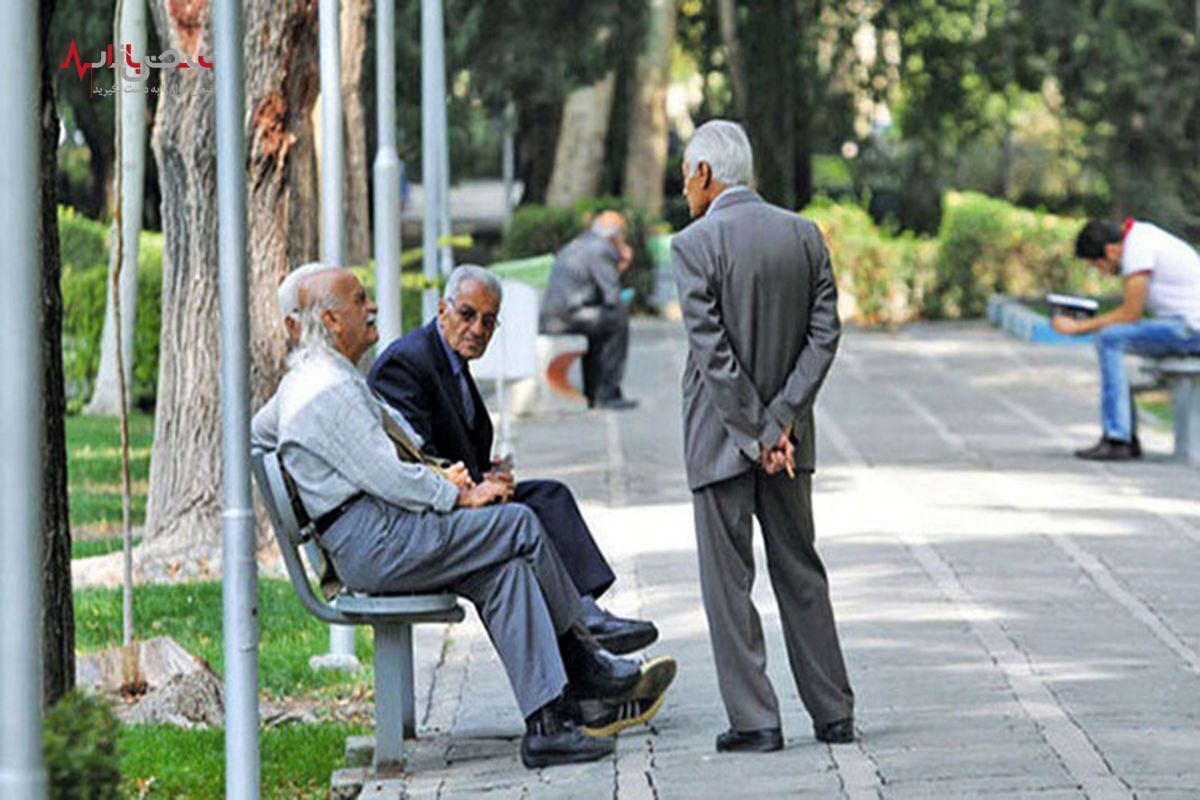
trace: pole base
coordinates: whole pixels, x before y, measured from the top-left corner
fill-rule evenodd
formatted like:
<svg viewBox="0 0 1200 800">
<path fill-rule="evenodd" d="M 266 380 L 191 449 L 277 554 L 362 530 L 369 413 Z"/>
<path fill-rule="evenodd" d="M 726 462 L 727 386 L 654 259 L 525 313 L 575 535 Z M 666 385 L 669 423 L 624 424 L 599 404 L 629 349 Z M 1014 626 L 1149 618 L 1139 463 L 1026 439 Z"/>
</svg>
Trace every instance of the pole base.
<svg viewBox="0 0 1200 800">
<path fill-rule="evenodd" d="M 314 656 L 309 659 L 309 665 L 311 669 L 319 671 L 324 670 L 330 670 L 350 672 L 356 672 L 362 669 L 361 662 L 353 655 L 333 654 L 327 653 Z"/>
</svg>

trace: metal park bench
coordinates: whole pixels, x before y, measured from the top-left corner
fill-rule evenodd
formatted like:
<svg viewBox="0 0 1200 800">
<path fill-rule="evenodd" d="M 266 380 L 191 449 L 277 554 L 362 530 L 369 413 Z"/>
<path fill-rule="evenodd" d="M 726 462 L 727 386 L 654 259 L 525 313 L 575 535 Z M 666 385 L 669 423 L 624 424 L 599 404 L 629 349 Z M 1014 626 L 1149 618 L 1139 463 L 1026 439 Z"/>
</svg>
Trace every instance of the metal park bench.
<svg viewBox="0 0 1200 800">
<path fill-rule="evenodd" d="M 1168 384 L 1171 390 L 1176 457 L 1193 466 L 1200 466 L 1200 355 L 1194 356 L 1174 356 L 1157 359 L 1146 359 L 1144 369 L 1162 382 Z"/>
<path fill-rule="evenodd" d="M 377 596 L 341 592 L 328 603 L 315 592 L 300 554 L 300 547 L 305 547 L 318 580 L 324 565 L 324 556 L 313 536 L 311 525 L 302 528 L 295 514 L 277 453 L 254 449 L 252 453 L 253 472 L 276 535 L 291 582 L 303 607 L 323 622 L 341 625 L 370 625 L 374 631 L 375 732 L 374 764 L 377 771 L 404 765 L 404 737 L 415 738 L 415 712 L 412 625 L 420 623 L 444 623 L 461 621 L 465 614 L 452 593 Z"/>
</svg>

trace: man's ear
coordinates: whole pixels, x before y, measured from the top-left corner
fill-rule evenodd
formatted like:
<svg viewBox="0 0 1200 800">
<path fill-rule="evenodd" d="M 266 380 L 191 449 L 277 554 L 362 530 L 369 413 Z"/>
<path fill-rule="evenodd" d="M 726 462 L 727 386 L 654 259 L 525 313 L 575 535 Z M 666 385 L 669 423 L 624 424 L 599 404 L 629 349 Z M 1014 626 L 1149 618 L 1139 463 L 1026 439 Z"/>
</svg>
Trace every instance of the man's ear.
<svg viewBox="0 0 1200 800">
<path fill-rule="evenodd" d="M 287 337 L 290 341 L 298 343 L 300 338 L 299 324 L 295 318 L 291 316 L 286 316 L 284 319 L 284 324 Z"/>
<path fill-rule="evenodd" d="M 712 172 L 711 167 L 708 162 L 701 161 L 697 167 L 697 172 L 701 182 L 701 186 L 706 189 L 709 188 L 712 178 Z"/>
</svg>

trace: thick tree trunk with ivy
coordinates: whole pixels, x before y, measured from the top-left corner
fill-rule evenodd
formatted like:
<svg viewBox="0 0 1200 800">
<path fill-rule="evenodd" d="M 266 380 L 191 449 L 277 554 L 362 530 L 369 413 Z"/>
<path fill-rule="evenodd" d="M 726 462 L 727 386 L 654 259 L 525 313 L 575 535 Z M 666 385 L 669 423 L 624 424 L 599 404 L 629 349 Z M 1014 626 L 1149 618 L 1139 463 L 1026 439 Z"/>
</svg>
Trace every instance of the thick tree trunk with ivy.
<svg viewBox="0 0 1200 800">
<path fill-rule="evenodd" d="M 162 185 L 164 244 L 160 370 L 145 538 L 140 568 L 143 573 L 165 565 L 168 575 L 201 575 L 219 568 L 221 488 L 215 134 L 211 72 L 199 69 L 163 71 L 165 86 L 152 140 Z M 284 336 L 274 298 L 278 283 L 295 262 L 311 259 L 316 251 L 314 146 L 307 120 L 317 91 L 316 7 L 305 0 L 249 0 L 246 9 L 245 58 L 248 159 L 248 266 L 252 408 L 262 405 L 274 389 L 283 367 Z M 212 58 L 211 5 L 203 0 L 185 6 L 169 0 L 153 0 L 152 8 L 160 42 L 192 59 L 200 52 Z"/>
<path fill-rule="evenodd" d="M 374 123 L 367 120 L 362 92 L 368 31 L 367 21 L 370 8 L 368 0 L 342 0 L 339 20 L 341 51 L 340 70 L 343 104 L 345 156 L 344 183 L 345 255 L 348 265 L 365 265 L 372 256 L 371 219 L 369 202 L 371 162 L 367 141 L 368 126 Z"/>
<path fill-rule="evenodd" d="M 47 36 L 54 5 L 53 0 L 42 0 L 39 7 L 41 64 L 40 224 L 41 286 L 40 313 L 42 374 L 43 438 L 41 451 L 42 475 L 42 541 L 41 545 L 43 702 L 50 706 L 74 686 L 75 673 L 74 652 L 75 645 L 67 484 L 65 434 L 64 430 L 65 398 L 61 346 L 62 324 L 61 269 L 58 240 L 55 184 L 59 125 L 47 48 Z"/>
<path fill-rule="evenodd" d="M 637 60 L 633 82 L 624 179 L 624 195 L 652 217 L 661 216 L 663 202 L 664 172 L 667 158 L 668 132 L 666 113 L 666 98 L 670 77 L 670 65 L 674 37 L 676 6 L 674 0 L 651 0 L 649 17 L 650 26 L 642 51 Z"/>
<path fill-rule="evenodd" d="M 603 171 L 606 140 L 615 84 L 615 73 L 611 72 L 597 83 L 574 90 L 568 96 L 562 112 L 562 122 L 558 137 L 553 171 L 547 192 L 546 202 L 554 206 L 569 207 L 579 198 L 597 194 L 600 188 Z"/>
</svg>

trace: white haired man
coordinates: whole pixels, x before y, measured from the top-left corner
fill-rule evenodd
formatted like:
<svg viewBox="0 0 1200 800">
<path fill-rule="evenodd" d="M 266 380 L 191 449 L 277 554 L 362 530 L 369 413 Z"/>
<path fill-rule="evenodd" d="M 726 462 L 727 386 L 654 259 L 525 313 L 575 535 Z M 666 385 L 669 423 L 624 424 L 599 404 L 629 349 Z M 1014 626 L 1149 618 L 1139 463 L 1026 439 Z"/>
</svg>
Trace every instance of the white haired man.
<svg viewBox="0 0 1200 800">
<path fill-rule="evenodd" d="M 744 131 L 735 123 L 717 120 L 700 126 L 684 151 L 684 190 L 694 222 L 672 240 L 672 258 L 688 343 L 683 380 L 686 470 L 693 501 L 701 584 L 720 691 L 732 727 L 717 738 L 717 751 L 769 751 L 783 748 L 778 699 L 767 676 L 762 626 L 751 596 L 755 568 L 752 543 L 752 516 L 759 520 L 793 676 L 820 742 L 853 741 L 853 695 L 845 670 L 823 566 L 814 546 L 811 493 L 814 452 L 813 402 L 835 355 L 839 334 L 835 286 L 828 250 L 815 224 L 765 201 L 748 186 L 753 177 L 752 151 Z"/>
<path fill-rule="evenodd" d="M 590 407 L 614 410 L 636 408 L 637 402 L 623 396 L 621 388 L 628 353 L 629 333 L 629 312 L 621 298 L 620 278 L 632 263 L 632 250 L 626 242 L 626 220 L 616 211 L 604 211 L 596 216 L 589 228 L 558 251 L 543 299 L 540 315 L 540 329 L 546 333 L 580 333 L 588 338 L 588 349 L 583 358 L 583 388 Z"/>
<path fill-rule="evenodd" d="M 379 338 L 375 328 L 376 307 L 353 274 L 339 267 L 309 272 L 297 285 L 298 342 L 278 391 L 253 418 L 254 445 L 279 452 L 309 519 L 314 519 L 319 541 L 348 589 L 372 593 L 453 591 L 473 601 L 505 667 L 527 726 L 520 748 L 523 763 L 529 768 L 600 759 L 614 752 L 612 740 L 589 737 L 575 723 L 578 703 L 609 703 L 618 707 L 635 696 L 666 691 L 633 662 L 613 657 L 598 646 L 582 624 L 580 599 L 553 548 L 545 545 L 540 524 L 531 510 L 516 504 L 490 505 L 508 496 L 512 488 L 498 481 L 473 482 L 461 462 L 446 469 L 400 457 L 420 447 L 420 439 L 406 421 L 374 396 L 356 365 Z"/>
</svg>

